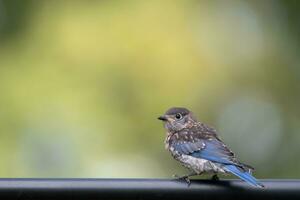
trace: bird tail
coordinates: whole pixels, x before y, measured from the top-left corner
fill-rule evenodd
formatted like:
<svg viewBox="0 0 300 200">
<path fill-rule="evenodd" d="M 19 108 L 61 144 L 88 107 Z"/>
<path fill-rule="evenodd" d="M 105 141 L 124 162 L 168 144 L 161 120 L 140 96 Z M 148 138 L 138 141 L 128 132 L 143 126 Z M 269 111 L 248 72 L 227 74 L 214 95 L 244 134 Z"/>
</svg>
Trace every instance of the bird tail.
<svg viewBox="0 0 300 200">
<path fill-rule="evenodd" d="M 240 178 L 246 182 L 254 186 L 259 187 L 263 187 L 265 186 L 261 183 L 247 171 L 244 171 L 238 168 L 237 166 L 233 165 L 225 165 L 224 168 L 228 171 Z"/>
</svg>

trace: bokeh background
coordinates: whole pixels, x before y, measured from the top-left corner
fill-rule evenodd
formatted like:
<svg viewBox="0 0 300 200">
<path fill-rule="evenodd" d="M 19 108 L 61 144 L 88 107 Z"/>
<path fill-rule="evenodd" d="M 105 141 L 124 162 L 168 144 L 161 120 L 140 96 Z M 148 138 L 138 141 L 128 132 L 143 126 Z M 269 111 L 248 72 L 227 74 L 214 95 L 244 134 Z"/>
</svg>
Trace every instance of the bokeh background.
<svg viewBox="0 0 300 200">
<path fill-rule="evenodd" d="M 0 177 L 78 177 L 161 178 L 186 172 L 164 149 L 164 131 L 157 117 L 171 106 L 183 106 L 189 108 L 204 122 L 216 128 L 225 142 L 236 152 L 240 160 L 256 167 L 256 176 L 260 178 L 300 178 L 300 105 L 300 6 L 297 0 L 234 1 L 134 1 L 30 1 L 0 0 Z"/>
</svg>

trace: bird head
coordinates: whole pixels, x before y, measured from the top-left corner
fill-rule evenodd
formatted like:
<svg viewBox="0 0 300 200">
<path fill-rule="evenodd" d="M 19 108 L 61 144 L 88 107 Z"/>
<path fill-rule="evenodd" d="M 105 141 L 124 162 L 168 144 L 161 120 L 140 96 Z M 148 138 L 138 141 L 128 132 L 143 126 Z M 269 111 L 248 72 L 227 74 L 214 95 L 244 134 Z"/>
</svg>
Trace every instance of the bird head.
<svg viewBox="0 0 300 200">
<path fill-rule="evenodd" d="M 174 107 L 167 110 L 164 115 L 163 115 L 157 118 L 162 121 L 164 122 L 164 126 L 167 130 L 168 131 L 172 132 L 176 132 L 188 127 L 192 123 L 196 121 L 195 117 L 194 117 L 192 112 L 185 108 L 179 107 Z"/>
</svg>

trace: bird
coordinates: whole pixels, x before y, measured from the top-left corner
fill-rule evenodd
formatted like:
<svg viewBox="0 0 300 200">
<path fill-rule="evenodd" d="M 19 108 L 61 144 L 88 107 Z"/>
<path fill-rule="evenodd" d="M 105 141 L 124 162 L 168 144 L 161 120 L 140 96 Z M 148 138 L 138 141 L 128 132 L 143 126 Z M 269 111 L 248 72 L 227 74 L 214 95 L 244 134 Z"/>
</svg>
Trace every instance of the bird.
<svg viewBox="0 0 300 200">
<path fill-rule="evenodd" d="M 163 121 L 164 128 L 166 129 L 165 148 L 170 152 L 173 158 L 181 163 L 185 167 L 189 169 L 190 173 L 182 176 L 175 175 L 176 178 L 184 180 L 190 185 L 190 176 L 200 175 L 204 173 L 212 174 L 212 180 L 219 180 L 218 173 L 229 174 L 233 174 L 251 185 L 255 187 L 263 187 L 265 186 L 252 175 L 254 168 L 249 165 L 240 162 L 235 155 L 221 139 L 215 129 L 197 120 L 197 119 L 191 111 L 186 108 L 180 107 L 172 107 L 165 112 L 165 114 L 158 117 L 159 120 Z"/>
</svg>

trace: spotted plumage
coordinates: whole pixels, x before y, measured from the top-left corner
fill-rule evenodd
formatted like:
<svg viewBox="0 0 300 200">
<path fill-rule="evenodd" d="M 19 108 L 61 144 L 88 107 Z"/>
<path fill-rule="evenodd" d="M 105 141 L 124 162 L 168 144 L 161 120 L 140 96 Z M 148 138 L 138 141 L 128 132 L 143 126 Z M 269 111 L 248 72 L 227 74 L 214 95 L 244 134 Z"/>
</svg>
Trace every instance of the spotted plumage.
<svg viewBox="0 0 300 200">
<path fill-rule="evenodd" d="M 186 179 L 191 175 L 199 175 L 203 173 L 210 173 L 214 174 L 221 173 L 232 173 L 245 181 L 253 185 L 262 187 L 262 184 L 251 175 L 253 168 L 250 166 L 239 162 L 232 151 L 224 144 L 218 136 L 216 130 L 198 121 L 191 111 L 185 108 L 174 107 L 168 110 L 164 115 L 158 118 L 162 120 L 167 131 L 167 136 L 165 140 L 165 148 L 170 151 L 171 155 L 184 166 L 191 170 L 192 173 L 182 177 Z"/>
</svg>

